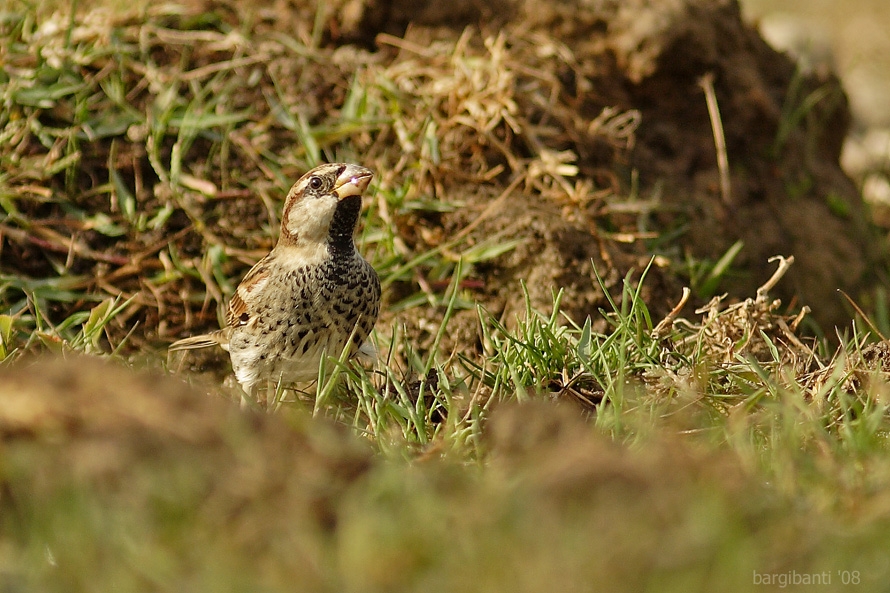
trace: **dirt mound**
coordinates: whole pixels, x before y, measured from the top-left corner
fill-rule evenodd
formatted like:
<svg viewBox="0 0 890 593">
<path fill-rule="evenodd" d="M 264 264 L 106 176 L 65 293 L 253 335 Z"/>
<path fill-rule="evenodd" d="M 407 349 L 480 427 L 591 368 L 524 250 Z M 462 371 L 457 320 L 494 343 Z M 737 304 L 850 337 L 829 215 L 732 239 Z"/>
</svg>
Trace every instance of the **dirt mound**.
<svg viewBox="0 0 890 593">
<path fill-rule="evenodd" d="M 724 556 L 738 562 L 738 550 L 758 549 L 760 542 L 775 543 L 774 531 L 756 527 L 777 522 L 786 531 L 813 515 L 789 512 L 788 505 L 754 478 L 745 475 L 732 454 L 697 451 L 689 442 L 651 435 L 648 442 L 626 449 L 595 432 L 570 409 L 542 403 L 497 406 L 482 437 L 492 460 L 484 466 L 435 452 L 423 460 L 377 454 L 342 427 L 296 413 L 271 416 L 238 412 L 237 405 L 190 390 L 184 383 L 84 357 L 66 360 L 18 361 L 3 374 L 0 412 L 0 539 L 6 559 L 0 571 L 7 591 L 88 591 L 113 589 L 179 591 L 186 582 L 190 591 L 250 590 L 301 591 L 374 590 L 464 590 L 484 581 L 492 591 L 574 590 L 593 582 L 614 584 L 609 591 L 636 591 L 676 573 L 678 566 L 711 572 Z M 732 536 L 701 531 L 701 508 L 718 514 L 711 523 L 732 525 Z M 743 569 L 729 568 L 726 575 L 750 575 L 747 565 L 763 559 L 745 556 Z M 821 543 L 820 531 L 802 541 Z M 799 540 L 783 545 L 799 553 Z M 517 573 L 514 568 L 531 560 L 531 567 Z"/>
<path fill-rule="evenodd" d="M 97 509 L 114 516 L 126 516 L 131 527 L 141 529 L 159 521 L 207 535 L 205 543 L 218 552 L 233 547 L 265 554 L 284 522 L 302 526 L 315 535 L 331 527 L 333 510 L 342 492 L 371 467 L 371 449 L 351 437 L 343 427 L 295 416 L 292 423 L 239 411 L 238 404 L 198 392 L 185 383 L 162 376 L 141 373 L 91 357 L 74 356 L 20 361 L 5 370 L 0 392 L 4 405 L 0 413 L 0 444 L 6 453 L 0 476 L 4 532 L 7 536 L 29 526 L 36 515 L 50 534 L 92 530 L 95 547 L 61 537 L 56 540 L 56 555 L 115 553 L 116 528 L 108 532 Z M 81 519 L 61 528 L 67 513 Z M 311 561 L 301 556 L 298 563 Z M 82 493 L 72 500 L 73 491 Z"/>
<path fill-rule="evenodd" d="M 670 268 L 654 289 L 674 292 L 686 258 L 715 262 L 739 240 L 744 244 L 721 288 L 733 295 L 751 294 L 770 274 L 768 258 L 777 253 L 795 255 L 798 264 L 777 294 L 787 302 L 807 303 L 825 327 L 847 322 L 837 290 L 857 292 L 878 254 L 855 186 L 838 165 L 839 153 L 850 119 L 845 96 L 836 77 L 800 73 L 786 56 L 775 52 L 742 19 L 735 1 L 696 1 L 515 3 L 500 21 L 510 62 L 522 62 L 530 72 L 516 66 L 516 117 L 524 122 L 521 135 L 530 156 L 548 150 L 576 168 L 559 180 L 588 187 L 576 193 L 514 192 L 478 230 L 478 237 L 499 233 L 526 238 L 522 247 L 485 269 L 485 276 L 514 295 L 517 279 L 526 279 L 536 305 L 546 305 L 551 287 L 565 287 L 567 311 L 579 318 L 603 303 L 589 264 L 592 260 L 606 278 L 619 279 L 631 268 L 640 269 L 648 254 L 663 254 Z M 726 187 L 722 185 L 714 132 L 702 84 L 710 78 L 719 111 L 728 162 Z M 457 231 L 475 218 L 471 209 L 445 218 L 445 229 Z M 408 29 L 406 39 L 420 43 L 433 33 L 416 25 Z M 462 24 L 464 11 L 443 19 L 441 25 Z M 669 296 L 649 300 L 655 308 L 666 306 Z M 652 241 L 646 230 L 661 236 Z M 469 191 L 462 185 L 451 192 Z"/>
</svg>

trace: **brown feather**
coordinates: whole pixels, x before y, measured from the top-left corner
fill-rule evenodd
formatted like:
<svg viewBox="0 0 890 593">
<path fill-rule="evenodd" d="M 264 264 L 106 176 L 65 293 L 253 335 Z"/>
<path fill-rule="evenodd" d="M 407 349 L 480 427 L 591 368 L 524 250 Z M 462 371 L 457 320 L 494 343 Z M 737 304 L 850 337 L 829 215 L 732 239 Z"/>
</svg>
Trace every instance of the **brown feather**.
<svg viewBox="0 0 890 593">
<path fill-rule="evenodd" d="M 197 349 L 214 346 L 225 346 L 228 342 L 227 336 L 223 335 L 223 331 L 218 331 L 208 334 L 200 335 L 186 338 L 176 341 L 168 347 L 172 351 Z"/>
<path fill-rule="evenodd" d="M 226 322 L 228 327 L 236 327 L 246 325 L 249 321 L 251 312 L 248 303 L 253 301 L 252 294 L 260 289 L 264 285 L 270 274 L 268 267 L 270 256 L 267 255 L 250 269 L 238 286 L 229 303 L 226 314 Z"/>
</svg>

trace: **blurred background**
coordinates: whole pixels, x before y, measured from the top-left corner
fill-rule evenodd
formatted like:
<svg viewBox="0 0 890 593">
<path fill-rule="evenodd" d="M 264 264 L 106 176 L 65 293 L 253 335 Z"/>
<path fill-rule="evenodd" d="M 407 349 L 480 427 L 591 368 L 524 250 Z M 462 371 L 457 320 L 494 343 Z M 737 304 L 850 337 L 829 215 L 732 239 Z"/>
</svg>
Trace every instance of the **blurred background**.
<svg viewBox="0 0 890 593">
<path fill-rule="evenodd" d="M 741 0 L 743 11 L 748 19 L 758 24 L 763 36 L 775 47 L 797 55 L 807 67 L 817 69 L 833 69 L 840 75 L 849 97 L 855 125 L 842 155 L 842 165 L 861 186 L 866 200 L 875 208 L 878 221 L 887 227 L 886 209 L 890 208 L 890 184 L 887 173 L 890 160 L 890 110 L 887 105 L 890 92 L 890 16 L 887 3 L 881 0 L 852 0 L 844 2 L 832 0 Z"/>
</svg>

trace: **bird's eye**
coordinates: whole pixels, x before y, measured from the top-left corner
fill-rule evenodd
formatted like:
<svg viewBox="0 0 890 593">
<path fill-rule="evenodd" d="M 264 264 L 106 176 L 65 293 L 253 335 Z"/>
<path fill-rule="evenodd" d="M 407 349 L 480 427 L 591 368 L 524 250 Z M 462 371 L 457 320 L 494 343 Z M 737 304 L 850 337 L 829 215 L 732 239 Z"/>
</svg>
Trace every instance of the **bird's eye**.
<svg viewBox="0 0 890 593">
<path fill-rule="evenodd" d="M 323 184 L 322 180 L 318 177 L 313 176 L 310 179 L 308 184 L 311 189 L 316 190 L 320 189 Z"/>
</svg>

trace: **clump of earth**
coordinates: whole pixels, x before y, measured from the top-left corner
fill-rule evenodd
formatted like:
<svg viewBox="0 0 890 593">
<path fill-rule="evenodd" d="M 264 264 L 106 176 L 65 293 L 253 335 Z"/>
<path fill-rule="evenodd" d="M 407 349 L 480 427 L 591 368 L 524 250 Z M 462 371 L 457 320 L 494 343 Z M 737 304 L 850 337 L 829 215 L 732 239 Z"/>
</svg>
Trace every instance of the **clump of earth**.
<svg viewBox="0 0 890 593">
<path fill-rule="evenodd" d="M 382 32 L 415 42 L 461 36 L 467 27 L 488 35 L 505 34 L 508 47 L 535 69 L 545 71 L 556 83 L 545 107 L 517 89 L 515 98 L 526 125 L 559 126 L 563 133 L 549 138 L 551 151 L 570 150 L 576 155 L 577 179 L 591 180 L 593 192 L 578 201 L 551 199 L 536 192 L 516 191 L 497 205 L 473 231 L 480 238 L 500 233 L 506 238 L 525 239 L 515 250 L 479 268 L 485 298 L 507 308 L 522 307 L 518 281 L 525 280 L 534 304 L 546 308 L 554 288 L 564 288 L 563 308 L 578 320 L 606 304 L 593 270 L 594 265 L 611 289 L 630 270 L 642 271 L 651 255 L 658 254 L 645 291 L 652 309 L 665 312 L 677 298 L 686 260 L 715 262 L 740 240 L 742 247 L 719 287 L 733 298 L 749 297 L 772 273 L 771 255 L 794 255 L 797 263 L 775 293 L 787 303 L 810 306 L 814 318 L 828 331 L 850 319 L 839 290 L 855 296 L 869 287 L 875 263 L 882 258 L 857 189 L 839 165 L 840 150 L 851 121 L 846 96 L 833 73 L 799 70 L 791 58 L 771 48 L 741 16 L 737 1 L 723 0 L 513 2 L 505 0 L 496 7 L 480 2 L 431 3 L 378 2 L 348 3 L 330 18 L 349 13 L 339 31 L 340 39 L 372 45 Z M 404 224 L 440 225 L 446 235 L 458 233 L 479 216 L 480 208 L 471 207 L 436 217 L 436 221 L 411 219 Z M 721 177 L 713 122 L 704 91 L 705 80 L 711 80 L 726 148 L 728 186 Z M 634 117 L 633 136 L 616 137 L 593 129 L 609 111 Z M 487 205 L 498 194 L 469 184 L 438 182 L 448 191 Z M 538 47 L 527 47 L 528 38 L 540 40 Z"/>
</svg>

